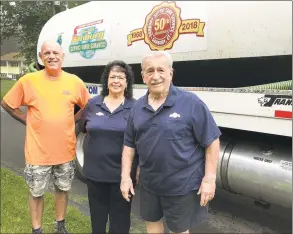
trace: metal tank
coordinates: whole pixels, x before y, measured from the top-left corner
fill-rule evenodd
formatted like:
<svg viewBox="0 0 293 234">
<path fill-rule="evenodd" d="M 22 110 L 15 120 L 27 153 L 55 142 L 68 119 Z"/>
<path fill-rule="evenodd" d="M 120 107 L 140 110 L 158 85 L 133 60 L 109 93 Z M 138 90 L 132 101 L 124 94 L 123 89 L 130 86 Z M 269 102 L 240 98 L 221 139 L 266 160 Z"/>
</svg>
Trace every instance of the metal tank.
<svg viewBox="0 0 293 234">
<path fill-rule="evenodd" d="M 217 176 L 217 187 L 229 191 L 229 192 L 239 194 L 263 202 L 288 208 L 292 208 L 292 153 L 290 145 L 281 143 L 273 144 L 264 141 L 260 139 L 259 141 L 239 140 L 239 141 L 223 137 L 221 140 L 221 151 L 218 165 Z"/>
</svg>

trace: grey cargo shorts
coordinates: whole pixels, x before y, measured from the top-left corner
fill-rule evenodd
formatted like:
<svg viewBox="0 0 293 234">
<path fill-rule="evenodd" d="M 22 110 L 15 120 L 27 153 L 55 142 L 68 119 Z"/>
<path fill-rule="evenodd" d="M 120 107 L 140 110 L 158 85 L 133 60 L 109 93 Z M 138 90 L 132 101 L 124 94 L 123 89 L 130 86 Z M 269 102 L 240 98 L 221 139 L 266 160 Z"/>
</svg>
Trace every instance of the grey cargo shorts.
<svg viewBox="0 0 293 234">
<path fill-rule="evenodd" d="M 52 176 L 53 182 L 55 189 L 58 189 L 62 191 L 67 191 L 71 189 L 72 179 L 73 181 L 75 170 L 75 161 L 70 161 L 70 162 L 58 165 L 49 166 L 35 165 L 26 164 L 24 171 L 25 180 L 29 187 L 31 193 L 33 197 L 39 197 L 43 195 L 48 188 L 51 176 Z"/>
</svg>

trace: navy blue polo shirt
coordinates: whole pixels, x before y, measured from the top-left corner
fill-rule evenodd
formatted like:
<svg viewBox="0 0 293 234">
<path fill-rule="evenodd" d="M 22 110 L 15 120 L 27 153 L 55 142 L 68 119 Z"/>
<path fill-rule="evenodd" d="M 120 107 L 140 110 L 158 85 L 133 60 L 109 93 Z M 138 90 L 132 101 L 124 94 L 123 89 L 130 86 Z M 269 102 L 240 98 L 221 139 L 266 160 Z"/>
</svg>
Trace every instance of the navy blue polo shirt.
<svg viewBox="0 0 293 234">
<path fill-rule="evenodd" d="M 124 144 L 129 147 L 136 148 L 139 157 L 140 175 L 140 184 L 153 193 L 159 195 L 182 195 L 199 188 L 205 172 L 205 148 L 222 134 L 221 133 L 206 105 L 193 93 L 179 89 L 171 84 L 168 96 L 164 104 L 155 112 L 148 103 L 148 92 L 135 103 L 131 111 L 124 137 Z"/>
<path fill-rule="evenodd" d="M 112 114 L 105 104 L 103 96 L 98 95 L 89 100 L 83 111 L 79 123 L 79 127 L 82 132 L 86 132 L 87 134 L 84 144 L 84 160 L 83 173 L 86 178 L 99 182 L 121 182 L 121 164 L 123 144 L 124 133 L 127 125 L 127 121 L 132 107 L 136 100 L 134 99 L 125 99 L 124 104 L 120 105 Z M 134 169 L 137 165 L 138 161 L 136 156 L 133 167 Z"/>
</svg>

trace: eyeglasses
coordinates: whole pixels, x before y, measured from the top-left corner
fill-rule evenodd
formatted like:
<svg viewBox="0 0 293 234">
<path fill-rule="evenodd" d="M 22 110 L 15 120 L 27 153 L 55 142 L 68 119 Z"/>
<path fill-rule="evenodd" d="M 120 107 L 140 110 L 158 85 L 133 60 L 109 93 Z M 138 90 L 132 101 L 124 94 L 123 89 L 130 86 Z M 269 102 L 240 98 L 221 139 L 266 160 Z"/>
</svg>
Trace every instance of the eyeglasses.
<svg viewBox="0 0 293 234">
<path fill-rule="evenodd" d="M 116 78 L 120 81 L 127 79 L 125 78 L 127 77 L 119 76 L 111 76 L 109 77 L 111 80 L 115 80 Z"/>
</svg>

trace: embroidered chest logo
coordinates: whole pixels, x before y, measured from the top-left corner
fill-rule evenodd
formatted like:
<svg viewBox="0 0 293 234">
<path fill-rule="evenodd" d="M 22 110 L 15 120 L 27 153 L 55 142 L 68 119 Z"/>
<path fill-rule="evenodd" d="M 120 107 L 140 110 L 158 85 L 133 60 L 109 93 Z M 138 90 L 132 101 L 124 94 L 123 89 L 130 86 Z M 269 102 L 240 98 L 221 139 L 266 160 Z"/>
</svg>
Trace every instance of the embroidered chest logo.
<svg viewBox="0 0 293 234">
<path fill-rule="evenodd" d="M 63 90 L 62 93 L 62 94 L 66 95 L 70 95 L 71 93 L 71 92 L 67 90 Z"/>
<path fill-rule="evenodd" d="M 101 112 L 97 112 L 96 115 L 98 116 L 102 116 L 105 115 Z"/>
<path fill-rule="evenodd" d="M 180 118 L 180 114 L 176 113 L 175 111 L 174 113 L 169 115 L 169 117 L 174 118 Z"/>
</svg>

